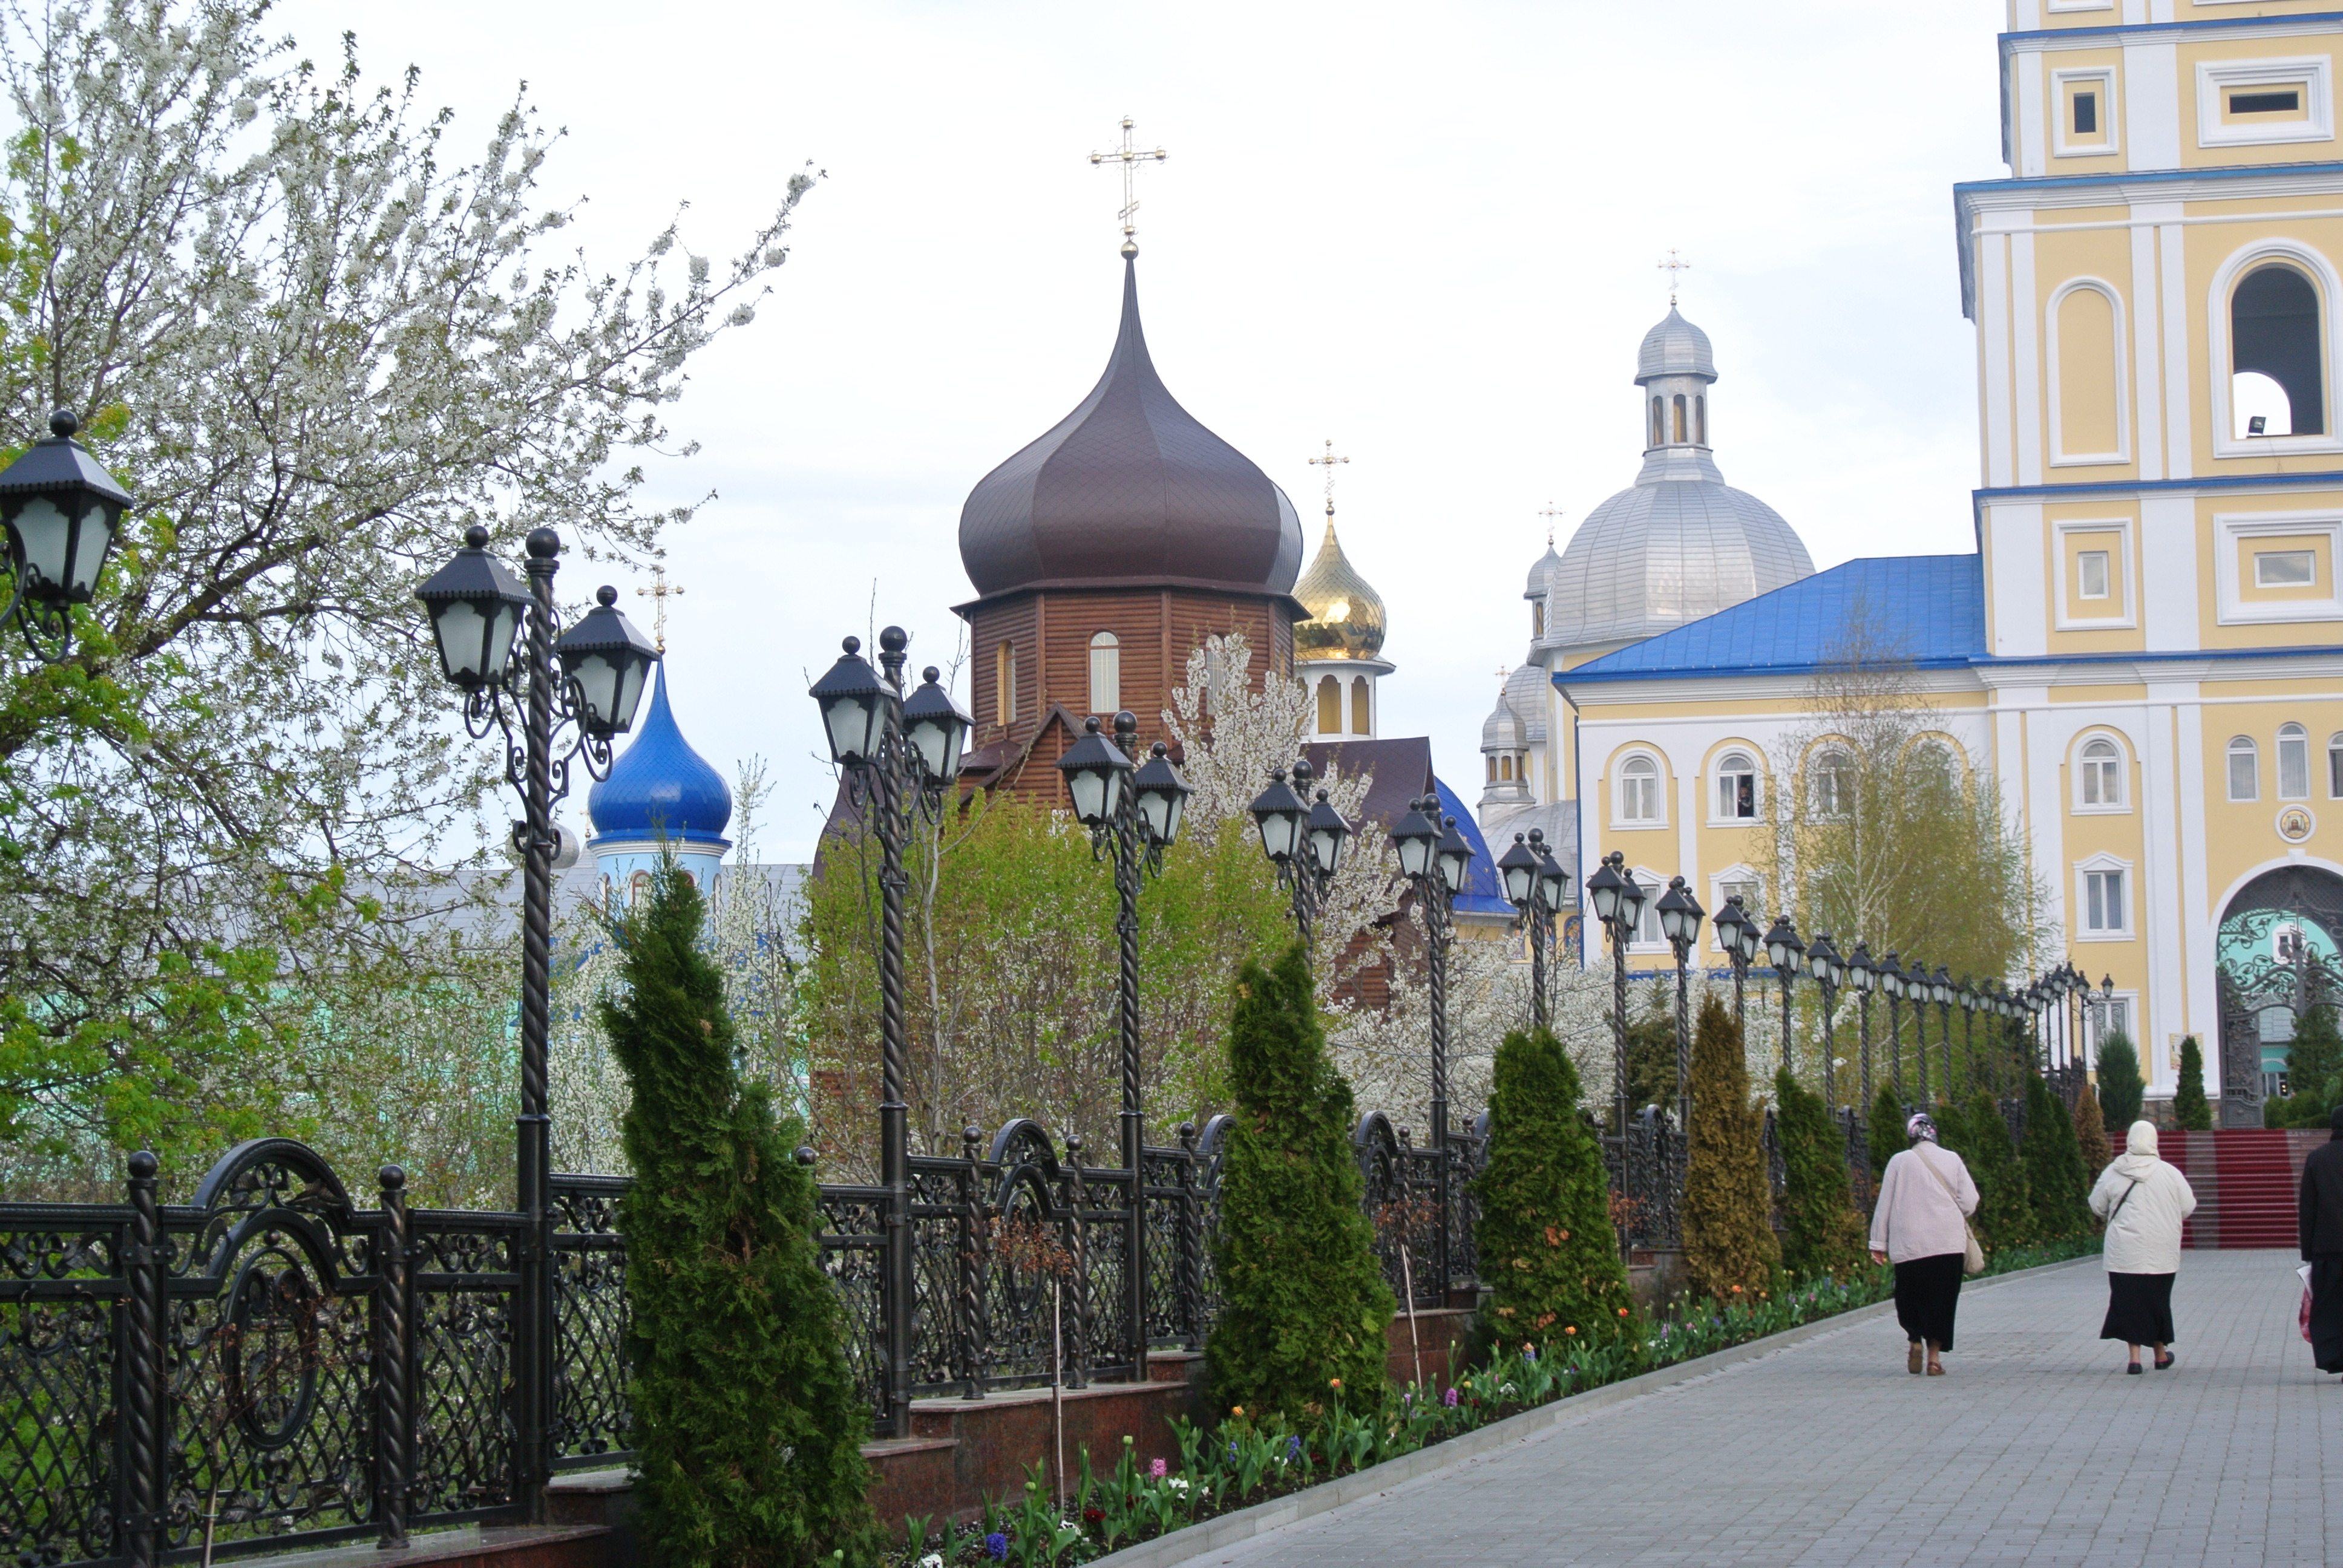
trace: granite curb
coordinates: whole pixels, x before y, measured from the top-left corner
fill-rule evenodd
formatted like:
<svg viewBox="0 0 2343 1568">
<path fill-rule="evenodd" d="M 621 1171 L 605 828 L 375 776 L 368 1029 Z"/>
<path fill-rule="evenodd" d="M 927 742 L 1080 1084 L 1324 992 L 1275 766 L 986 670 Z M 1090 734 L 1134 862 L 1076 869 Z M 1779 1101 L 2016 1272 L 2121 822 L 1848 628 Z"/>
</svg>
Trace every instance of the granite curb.
<svg viewBox="0 0 2343 1568">
<path fill-rule="evenodd" d="M 1884 1301 L 1537 1407 L 1394 1460 L 1157 1537 L 1093 1560 L 1091 1568 L 1169 1568 L 1366 1498 L 1606 1409 L 1733 1366 L 1751 1362 L 1817 1338 L 1892 1315 L 1895 1303 Z M 2100 1254 L 2090 1254 L 1998 1275 L 1967 1285 L 1966 1293 L 2085 1264 L 2099 1265 Z"/>
</svg>

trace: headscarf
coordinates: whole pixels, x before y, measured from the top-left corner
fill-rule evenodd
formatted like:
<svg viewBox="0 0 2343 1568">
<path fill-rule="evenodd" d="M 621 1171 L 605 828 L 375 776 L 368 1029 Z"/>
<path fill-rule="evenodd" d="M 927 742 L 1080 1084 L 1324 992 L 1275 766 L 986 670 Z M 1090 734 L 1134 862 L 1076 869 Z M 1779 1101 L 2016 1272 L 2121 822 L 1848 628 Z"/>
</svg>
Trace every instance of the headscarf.
<svg viewBox="0 0 2343 1568">
<path fill-rule="evenodd" d="M 2157 1131 L 2152 1122 L 2143 1120 L 2133 1122 L 2128 1130 L 2126 1151 L 2130 1154 L 2155 1157 L 2159 1156 Z"/>
<path fill-rule="evenodd" d="M 1929 1116 L 1924 1112 L 1914 1114 L 1906 1123 L 1907 1138 L 1914 1143 L 1923 1141 L 1936 1142 L 1939 1141 L 1938 1130 Z"/>
</svg>

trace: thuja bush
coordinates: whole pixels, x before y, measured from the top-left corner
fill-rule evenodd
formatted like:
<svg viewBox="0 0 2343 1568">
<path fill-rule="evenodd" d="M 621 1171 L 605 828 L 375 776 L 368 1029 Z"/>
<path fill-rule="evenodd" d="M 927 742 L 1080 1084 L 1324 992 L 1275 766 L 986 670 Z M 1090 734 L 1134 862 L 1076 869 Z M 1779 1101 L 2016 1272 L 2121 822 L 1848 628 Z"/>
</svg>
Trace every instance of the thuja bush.
<svg viewBox="0 0 2343 1568">
<path fill-rule="evenodd" d="M 1882 1083 L 1875 1096 L 1867 1130 L 1867 1151 L 1871 1167 L 1872 1191 L 1876 1193 L 1887 1161 L 1907 1145 L 1905 1128 L 1907 1114 L 1891 1087 Z"/>
<path fill-rule="evenodd" d="M 2183 1131 L 2209 1131 L 2213 1128 L 2212 1111 L 2205 1090 L 2203 1052 L 2197 1038 L 2190 1034 L 2181 1041 L 2178 1083 L 2173 1101 L 2173 1113 L 2177 1126 Z"/>
<path fill-rule="evenodd" d="M 1998 1105 L 1981 1090 L 1974 1094 L 1964 1119 L 1965 1141 L 1959 1147 L 1980 1194 L 1976 1221 L 1984 1242 L 1998 1250 L 2031 1243 L 2036 1234 L 2034 1209 L 2024 1170 Z"/>
<path fill-rule="evenodd" d="M 2105 1114 L 2094 1086 L 2087 1084 L 2078 1098 L 2073 1114 L 2073 1121 L 2085 1176 L 2093 1181 L 2113 1157 L 2111 1139 Z"/>
<path fill-rule="evenodd" d="M 1238 978 L 1228 1048 L 1233 1116 L 1223 1155 L 1221 1214 L 1214 1255 L 1223 1307 L 1206 1348 L 1216 1403 L 1298 1420 L 1326 1402 L 1331 1389 L 1380 1390 L 1384 1382 L 1388 1327 L 1396 1306 L 1373 1251 L 1373 1230 L 1362 1211 L 1363 1183 L 1351 1140 L 1353 1102 L 1350 1087 L 1328 1060 L 1305 950 L 1297 941 L 1268 970 L 1248 960 Z"/>
<path fill-rule="evenodd" d="M 1929 1109 L 1928 1113 L 1938 1130 L 1940 1146 L 1966 1154 L 1970 1143 L 1966 1109 L 1956 1101 L 1946 1101 Z"/>
<path fill-rule="evenodd" d="M 1785 1190 L 1783 1201 L 1782 1264 L 1793 1277 L 1812 1280 L 1845 1276 L 1863 1264 L 1865 1247 L 1865 1223 L 1852 1205 L 1843 1135 L 1821 1097 L 1799 1085 L 1786 1067 L 1776 1073 L 1777 1134 L 1785 1162 Z"/>
<path fill-rule="evenodd" d="M 2343 1030 L 2338 1030 L 2336 1007 L 2318 1004 L 2304 1010 L 2297 1025 L 2295 1037 L 2288 1050 L 2288 1097 L 2275 1103 L 2275 1125 L 2315 1128 L 2327 1126 L 2331 1108 L 2343 1101 Z"/>
<path fill-rule="evenodd" d="M 1714 994 L 1704 1000 L 1693 1040 L 1691 1071 L 1693 1105 L 1687 1168 L 1679 1214 L 1687 1277 L 1694 1292 L 1728 1302 L 1769 1290 L 1780 1263 L 1780 1248 L 1770 1223 L 1772 1204 L 1762 1141 L 1762 1120 L 1750 1098 L 1741 1030 Z"/>
<path fill-rule="evenodd" d="M 1476 1257 L 1489 1292 L 1478 1330 L 1482 1346 L 1566 1343 L 1588 1345 L 1625 1339 L 1638 1331 L 1609 1209 L 1609 1184 L 1597 1138 L 1579 1111 L 1580 1083 L 1573 1062 L 1549 1030 L 1506 1035 L 1496 1053 L 1489 1110 L 1491 1126 L 1485 1167 L 1474 1183 L 1480 1213 L 1475 1231 Z"/>
<path fill-rule="evenodd" d="M 2103 1111 L 2105 1130 L 2112 1136 L 2126 1136 L 2132 1122 L 2138 1119 L 2145 1091 L 2138 1053 L 2130 1038 L 2120 1030 L 2110 1031 L 2100 1045 L 2097 1070 L 2097 1090 Z"/>
<path fill-rule="evenodd" d="M 635 1177 L 618 1210 L 628 1256 L 630 1408 L 646 1535 L 656 1561 L 679 1568 L 761 1568 L 811 1563 L 842 1549 L 860 1557 L 877 1539 L 865 1498 L 870 1476 L 859 1449 L 869 1426 L 841 1347 L 837 1298 L 820 1267 L 814 1235 L 816 1190 L 811 1171 L 791 1158 L 799 1128 L 779 1124 L 767 1086 L 741 1079 L 719 971 L 700 946 L 703 907 L 694 882 L 669 860 L 654 875 L 650 901 L 614 923 L 612 937 L 627 955 L 616 995 L 600 1003 L 604 1028 L 633 1091 L 621 1138 Z"/>
<path fill-rule="evenodd" d="M 2037 1072 L 2027 1072 L 2025 1130 L 2020 1152 L 2034 1211 L 2036 1234 L 2045 1241 L 2090 1234 L 2094 1222 L 2087 1205 L 2087 1189 L 2073 1121 L 2066 1107 Z"/>
</svg>

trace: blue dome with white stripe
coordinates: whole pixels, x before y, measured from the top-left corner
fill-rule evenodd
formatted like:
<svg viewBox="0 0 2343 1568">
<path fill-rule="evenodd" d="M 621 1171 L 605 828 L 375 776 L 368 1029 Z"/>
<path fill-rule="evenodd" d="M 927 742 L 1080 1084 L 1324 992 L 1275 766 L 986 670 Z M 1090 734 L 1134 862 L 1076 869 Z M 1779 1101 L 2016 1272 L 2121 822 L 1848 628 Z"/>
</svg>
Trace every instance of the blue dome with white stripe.
<svg viewBox="0 0 2343 1568">
<path fill-rule="evenodd" d="M 587 810 L 598 839 L 624 840 L 665 839 L 677 843 L 728 848 L 724 836 L 734 803 L 723 778 L 682 737 L 669 708 L 663 659 L 658 666 L 653 697 L 633 741 L 613 765 L 608 777 L 592 787 Z"/>
</svg>

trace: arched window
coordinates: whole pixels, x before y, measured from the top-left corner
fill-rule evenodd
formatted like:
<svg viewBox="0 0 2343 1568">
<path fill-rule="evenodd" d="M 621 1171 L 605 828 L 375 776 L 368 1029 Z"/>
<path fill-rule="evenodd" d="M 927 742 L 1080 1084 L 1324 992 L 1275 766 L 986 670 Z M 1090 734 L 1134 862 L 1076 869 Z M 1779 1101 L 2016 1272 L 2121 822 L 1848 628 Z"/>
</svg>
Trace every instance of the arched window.
<svg viewBox="0 0 2343 1568">
<path fill-rule="evenodd" d="M 1811 802 L 1814 812 L 1820 817 L 1836 818 L 1846 814 L 1852 809 L 1854 788 L 1853 759 L 1846 752 L 1834 748 L 1821 752 L 1815 759 L 1812 768 Z"/>
<path fill-rule="evenodd" d="M 1486 769 L 1486 782 L 1493 784 L 1498 780 L 1499 759 L 1493 753 L 1484 759 Z"/>
<path fill-rule="evenodd" d="M 1725 754 L 1716 764 L 1716 815 L 1719 819 L 1737 820 L 1754 819 L 1756 816 L 1755 802 L 1756 769 L 1754 760 L 1745 753 L 1735 751 Z"/>
<path fill-rule="evenodd" d="M 2238 736 L 2229 740 L 2227 749 L 2227 798 L 2232 801 L 2249 802 L 2258 799 L 2258 748 L 2249 737 Z"/>
<path fill-rule="evenodd" d="M 2106 739 L 2095 739 L 2086 743 L 2081 753 L 2080 802 L 2086 807 L 2114 808 L 2123 805 L 2121 755 L 2115 743 Z"/>
<path fill-rule="evenodd" d="M 2309 797 L 2309 757 L 2307 733 L 2303 726 L 2289 722 L 2279 729 L 2278 738 L 2278 799 L 2304 799 Z"/>
<path fill-rule="evenodd" d="M 1370 683 L 1364 676 L 1355 676 L 1352 683 L 1352 733 L 1357 736 L 1369 736 L 1373 734 Z"/>
<path fill-rule="evenodd" d="M 1511 781 L 1513 778 L 1513 757 L 1510 754 L 1504 754 L 1499 761 L 1500 778 L 1505 781 Z"/>
<path fill-rule="evenodd" d="M 2236 437 L 2324 434 L 2324 346 L 2320 302 L 2313 282 L 2294 266 L 2273 262 L 2253 267 L 2236 286 L 2231 297 L 2232 405 Z"/>
<path fill-rule="evenodd" d="M 1092 714 L 1103 718 L 1110 717 L 1121 709 L 1119 638 L 1111 631 L 1101 631 L 1092 637 L 1090 646 L 1090 708 Z"/>
<path fill-rule="evenodd" d="M 1665 444 L 1664 404 L 1662 397 L 1655 396 L 1651 400 L 1650 445 L 1655 447 Z"/>
<path fill-rule="evenodd" d="M 1939 739 L 1924 739 L 1913 746 L 1906 759 L 1907 782 L 1916 789 L 1946 790 L 1957 786 L 1961 774 L 1959 766 L 1951 749 Z"/>
<path fill-rule="evenodd" d="M 1679 445 L 1688 440 L 1687 401 L 1683 394 L 1675 394 L 1673 398 L 1674 431 L 1674 441 Z"/>
<path fill-rule="evenodd" d="M 639 869 L 632 873 L 629 881 L 629 907 L 639 908 L 648 906 L 652 895 L 652 874 L 648 870 Z"/>
<path fill-rule="evenodd" d="M 1695 434 L 1694 437 L 1695 443 L 1704 446 L 1708 445 L 1708 437 L 1705 421 L 1705 403 L 1704 395 L 1695 395 L 1694 401 Z"/>
<path fill-rule="evenodd" d="M 1649 947 L 1663 945 L 1666 940 L 1658 910 L 1659 900 L 1664 890 L 1657 881 L 1638 878 L 1645 896 L 1641 910 L 1636 932 L 1634 940 L 1634 945 Z"/>
<path fill-rule="evenodd" d="M 1017 720 L 1017 672 L 1015 650 L 1012 642 L 1004 639 L 996 649 L 996 721 L 1004 727 Z"/>
<path fill-rule="evenodd" d="M 2330 737 L 2328 752 L 2330 798 L 2343 799 L 2343 732 Z"/>
<path fill-rule="evenodd" d="M 1619 778 L 1619 819 L 1631 822 L 1655 822 L 1660 820 L 1660 781 L 1656 764 L 1648 757 L 1636 757 L 1629 759 L 1621 767 Z"/>
<path fill-rule="evenodd" d="M 1540 599 L 1533 603 L 1533 616 L 1534 638 L 1542 638 L 1544 630 L 1544 601 Z"/>
<path fill-rule="evenodd" d="M 1326 735 L 1340 734 L 1342 730 L 1342 699 L 1339 679 L 1332 674 L 1321 677 L 1316 694 L 1318 734 Z"/>
</svg>

